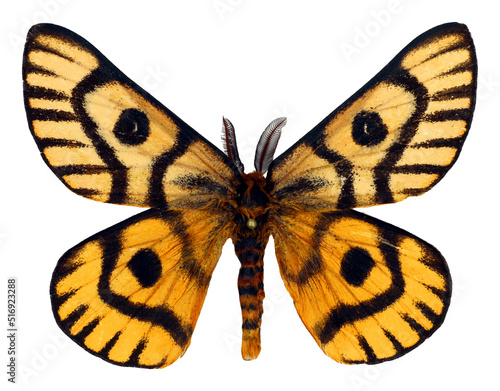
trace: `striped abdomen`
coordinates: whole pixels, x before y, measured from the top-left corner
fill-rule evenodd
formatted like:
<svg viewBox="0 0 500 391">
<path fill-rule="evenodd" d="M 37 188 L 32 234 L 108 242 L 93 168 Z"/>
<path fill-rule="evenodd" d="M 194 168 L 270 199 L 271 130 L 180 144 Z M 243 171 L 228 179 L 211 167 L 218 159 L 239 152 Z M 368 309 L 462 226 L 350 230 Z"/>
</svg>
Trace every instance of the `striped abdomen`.
<svg viewBox="0 0 500 391">
<path fill-rule="evenodd" d="M 260 246 L 256 246 L 243 243 L 246 239 L 235 245 L 236 254 L 241 263 L 238 280 L 238 286 L 240 302 L 242 313 L 242 357 L 246 360 L 251 360 L 257 358 L 261 350 L 260 333 L 261 320 L 263 312 L 263 300 L 265 295 L 263 285 L 263 262 L 264 248 Z"/>
</svg>

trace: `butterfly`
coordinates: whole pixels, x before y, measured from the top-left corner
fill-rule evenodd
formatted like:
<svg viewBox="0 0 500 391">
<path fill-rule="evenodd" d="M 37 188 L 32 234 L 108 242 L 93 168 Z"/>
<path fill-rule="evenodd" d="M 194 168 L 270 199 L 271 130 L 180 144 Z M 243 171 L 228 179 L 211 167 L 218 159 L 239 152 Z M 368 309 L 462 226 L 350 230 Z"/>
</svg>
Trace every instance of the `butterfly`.
<svg viewBox="0 0 500 391">
<path fill-rule="evenodd" d="M 233 124 L 223 117 L 223 153 L 121 72 L 89 42 L 65 28 L 49 24 L 34 25 L 28 33 L 23 60 L 24 97 L 29 127 L 47 165 L 68 188 L 80 196 L 103 202 L 151 208 L 80 242 L 61 257 L 54 271 L 50 288 L 53 312 L 59 327 L 75 342 L 94 355 L 117 365 L 152 368 L 167 366 L 183 355 L 188 347 L 208 289 L 209 283 L 225 242 L 231 238 L 239 262 L 238 289 L 242 315 L 242 355 L 245 360 L 256 359 L 261 349 L 260 332 L 263 309 L 263 256 L 269 238 L 272 234 L 281 276 L 304 325 L 325 354 L 341 363 L 378 363 L 404 355 L 432 335 L 442 323 L 450 303 L 451 277 L 447 264 L 437 249 L 406 231 L 352 209 L 395 202 L 422 194 L 434 186 L 456 161 L 472 121 L 477 83 L 477 63 L 472 39 L 465 24 L 449 23 L 434 28 L 417 37 L 369 82 L 275 160 L 273 156 L 286 118 L 272 120 L 258 141 L 254 172 L 246 174 L 238 152 Z"/>
</svg>

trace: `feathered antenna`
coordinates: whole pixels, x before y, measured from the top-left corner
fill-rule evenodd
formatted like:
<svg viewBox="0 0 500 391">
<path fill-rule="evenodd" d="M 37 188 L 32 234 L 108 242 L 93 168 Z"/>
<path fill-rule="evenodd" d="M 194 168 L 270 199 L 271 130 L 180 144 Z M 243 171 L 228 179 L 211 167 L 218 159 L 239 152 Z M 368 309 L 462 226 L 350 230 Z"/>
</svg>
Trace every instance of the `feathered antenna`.
<svg viewBox="0 0 500 391">
<path fill-rule="evenodd" d="M 221 138 L 223 142 L 223 147 L 226 154 L 235 165 L 240 173 L 244 173 L 244 167 L 239 157 L 236 140 L 234 127 L 231 122 L 227 119 L 223 117 L 223 123 L 222 134 Z"/>
<path fill-rule="evenodd" d="M 281 133 L 282 128 L 286 125 L 287 120 L 286 117 L 281 117 L 272 121 L 266 128 L 261 136 L 257 146 L 254 163 L 255 168 L 258 172 L 265 173 L 272 161 Z"/>
</svg>

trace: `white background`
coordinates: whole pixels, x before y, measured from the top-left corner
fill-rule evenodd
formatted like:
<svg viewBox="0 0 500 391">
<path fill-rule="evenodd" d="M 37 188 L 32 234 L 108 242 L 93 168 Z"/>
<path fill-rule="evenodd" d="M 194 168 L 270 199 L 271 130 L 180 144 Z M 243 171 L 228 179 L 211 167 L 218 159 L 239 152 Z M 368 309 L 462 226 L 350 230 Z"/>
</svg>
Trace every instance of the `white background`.
<svg viewBox="0 0 500 391">
<path fill-rule="evenodd" d="M 64 390 L 114 389 L 119 390 L 145 389 L 292 390 L 428 390 L 466 388 L 498 390 L 498 280 L 500 273 L 498 243 L 498 168 L 500 84 L 499 28 L 495 1 L 423 1 L 397 0 L 343 2 L 325 1 L 202 0 L 190 1 L 109 1 L 43 0 L 16 2 L 2 2 L 1 19 L 1 65 L 0 236 L 1 279 L 0 284 L 0 340 L 6 340 L 6 280 L 10 275 L 18 280 L 18 388 Z M 252 166 L 255 143 L 266 125 L 277 116 L 288 115 L 278 154 L 288 147 L 358 89 L 417 35 L 439 24 L 453 21 L 466 22 L 475 41 L 479 65 L 479 82 L 477 106 L 470 134 L 455 166 L 433 190 L 423 196 L 392 205 L 371 208 L 363 211 L 407 230 L 436 246 L 448 260 L 454 282 L 454 297 L 444 324 L 428 341 L 404 357 L 378 366 L 344 366 L 324 356 L 300 321 L 281 281 L 271 241 L 266 256 L 265 285 L 267 294 L 262 333 L 262 353 L 256 361 L 244 362 L 240 355 L 241 318 L 236 283 L 239 262 L 228 242 L 216 270 L 189 349 L 183 358 L 161 371 L 116 367 L 89 354 L 61 334 L 52 316 L 48 290 L 52 271 L 61 253 L 91 235 L 141 210 L 137 208 L 102 204 L 73 195 L 45 166 L 27 127 L 22 98 L 21 55 L 27 29 L 36 22 L 52 22 L 69 28 L 89 40 L 118 67 L 216 145 L 220 145 L 222 115 L 227 116 L 236 127 L 241 154 L 248 171 Z M 0 344 L 0 382 L 6 383 L 7 345 Z M 341 48 L 349 45 L 356 50 L 348 56 Z"/>
</svg>

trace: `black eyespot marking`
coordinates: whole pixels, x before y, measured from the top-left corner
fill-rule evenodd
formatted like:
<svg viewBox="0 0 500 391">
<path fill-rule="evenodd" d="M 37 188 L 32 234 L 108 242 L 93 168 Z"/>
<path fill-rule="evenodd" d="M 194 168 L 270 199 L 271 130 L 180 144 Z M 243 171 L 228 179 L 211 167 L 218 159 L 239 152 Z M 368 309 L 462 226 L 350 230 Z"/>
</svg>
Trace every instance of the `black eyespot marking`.
<svg viewBox="0 0 500 391">
<path fill-rule="evenodd" d="M 342 276 L 350 285 L 357 286 L 361 286 L 364 282 L 375 265 L 375 262 L 367 251 L 359 247 L 353 247 L 344 256 L 341 262 L 340 272 Z"/>
<path fill-rule="evenodd" d="M 147 249 L 142 249 L 135 253 L 127 265 L 142 287 L 147 288 L 153 286 L 160 279 L 162 270 L 161 262 L 157 255 L 154 251 Z"/>
<path fill-rule="evenodd" d="M 114 134 L 121 143 L 128 145 L 139 145 L 146 141 L 150 133 L 149 120 L 145 113 L 137 109 L 131 108 L 123 111 L 120 115 L 113 129 Z"/>
<path fill-rule="evenodd" d="M 378 113 L 365 111 L 363 110 L 356 115 L 352 123 L 352 136 L 354 140 L 358 145 L 367 146 L 373 146 L 379 144 L 387 137 L 388 131 L 387 127 Z"/>
</svg>

